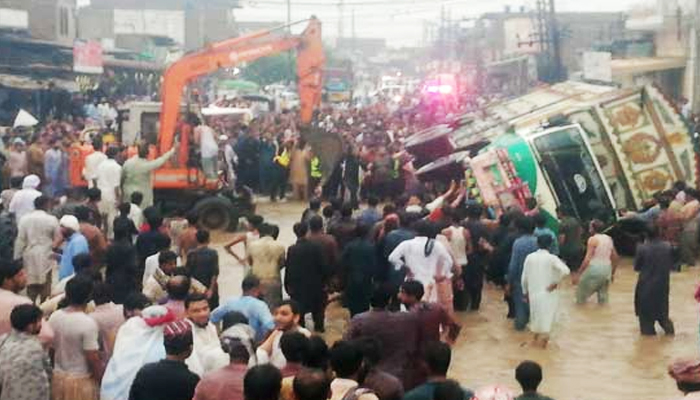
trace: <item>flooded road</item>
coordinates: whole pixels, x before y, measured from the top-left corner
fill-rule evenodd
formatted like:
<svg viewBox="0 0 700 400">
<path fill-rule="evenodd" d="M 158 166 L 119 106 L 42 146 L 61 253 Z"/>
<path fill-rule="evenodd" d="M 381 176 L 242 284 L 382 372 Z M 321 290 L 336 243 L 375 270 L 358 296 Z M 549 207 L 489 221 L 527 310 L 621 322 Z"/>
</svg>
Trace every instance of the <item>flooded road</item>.
<svg viewBox="0 0 700 400">
<path fill-rule="evenodd" d="M 643 338 L 639 335 L 637 319 L 634 314 L 634 287 L 637 278 L 631 267 L 631 260 L 625 260 L 610 290 L 610 304 L 602 307 L 592 302 L 584 306 L 575 306 L 574 289 L 568 281 L 562 286 L 559 321 L 555 328 L 549 348 L 543 349 L 529 347 L 532 334 L 515 332 L 510 321 L 505 318 L 507 308 L 502 299 L 502 293 L 492 288 L 485 288 L 483 308 L 477 313 L 456 315 L 464 327 L 455 347 L 450 376 L 472 389 L 496 383 L 520 390 L 514 378 L 514 369 L 521 360 L 530 359 L 538 362 L 544 367 L 544 380 L 540 392 L 559 400 L 671 400 L 682 396 L 666 373 L 667 365 L 677 357 L 699 357 L 698 322 L 699 309 L 693 298 L 699 269 L 695 268 L 672 275 L 670 313 L 676 327 L 676 336 Z M 268 221 L 279 225 L 281 230 L 280 239 L 287 245 L 294 243 L 292 226 L 300 217 L 305 205 L 298 203 L 262 204 L 257 209 Z M 214 235 L 215 247 L 220 251 L 222 275 L 220 281 L 222 299 L 240 293 L 242 269 L 231 256 L 223 253 L 223 246 L 233 235 L 221 233 Z M 327 340 L 332 341 L 340 337 L 347 323 L 348 312 L 334 304 L 327 311 Z"/>
</svg>

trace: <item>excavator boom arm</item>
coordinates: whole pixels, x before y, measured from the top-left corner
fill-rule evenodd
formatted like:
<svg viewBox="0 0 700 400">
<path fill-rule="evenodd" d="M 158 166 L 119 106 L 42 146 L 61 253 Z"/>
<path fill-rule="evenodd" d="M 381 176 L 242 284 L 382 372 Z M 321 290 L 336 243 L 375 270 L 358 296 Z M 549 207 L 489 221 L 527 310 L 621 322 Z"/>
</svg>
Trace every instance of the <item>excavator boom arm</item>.
<svg viewBox="0 0 700 400">
<path fill-rule="evenodd" d="M 162 87 L 162 106 L 160 118 L 159 150 L 162 155 L 172 147 L 184 88 L 191 80 L 224 68 L 228 68 L 239 64 L 297 48 L 297 69 L 302 122 L 307 123 L 311 122 L 314 110 L 320 104 L 321 98 L 323 68 L 325 61 L 321 38 L 321 23 L 313 16 L 305 30 L 300 36 L 274 36 L 273 31 L 263 31 L 213 44 L 206 49 L 187 56 L 172 64 L 165 72 Z"/>
</svg>

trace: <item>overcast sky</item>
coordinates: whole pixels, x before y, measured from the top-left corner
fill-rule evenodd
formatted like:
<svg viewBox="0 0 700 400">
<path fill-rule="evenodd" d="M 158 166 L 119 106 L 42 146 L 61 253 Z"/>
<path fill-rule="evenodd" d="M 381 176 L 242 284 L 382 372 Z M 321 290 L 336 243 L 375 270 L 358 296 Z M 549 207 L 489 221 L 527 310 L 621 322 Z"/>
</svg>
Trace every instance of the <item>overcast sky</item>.
<svg viewBox="0 0 700 400">
<path fill-rule="evenodd" d="M 344 36 L 352 36 L 352 9 L 355 13 L 355 32 L 358 37 L 385 37 L 391 46 L 417 45 L 422 41 L 424 21 L 439 22 L 442 5 L 450 13 L 452 19 L 475 17 L 485 12 L 502 11 L 506 5 L 510 5 L 512 10 L 519 10 L 520 5 L 532 10 L 535 6 L 535 0 L 394 0 L 390 1 L 370 0 L 345 0 L 343 24 Z M 292 20 L 301 20 L 315 13 L 321 20 L 324 27 L 324 36 L 328 38 L 338 36 L 340 16 L 337 0 L 291 0 L 292 8 Z M 243 7 L 234 11 L 235 18 L 240 21 L 286 21 L 286 0 L 241 0 Z M 649 3 L 654 4 L 655 0 L 556 0 L 557 11 L 625 11 L 634 5 Z"/>
<path fill-rule="evenodd" d="M 384 37 L 392 47 L 419 45 L 423 39 L 424 21 L 438 23 L 442 5 L 448 11 L 452 19 L 475 17 L 485 12 L 502 11 L 506 5 L 510 5 L 512 10 L 517 10 L 522 6 L 531 11 L 535 6 L 535 0 L 392 0 L 388 1 L 376 0 L 344 0 L 344 36 L 350 37 L 352 33 L 352 12 L 355 11 L 355 32 L 358 37 Z M 338 4 L 340 0 L 291 0 L 293 21 L 302 20 L 313 14 L 320 18 L 324 26 L 324 37 L 333 38 L 338 36 L 340 17 Z M 235 18 L 240 21 L 287 21 L 286 0 L 240 0 L 243 7 L 234 11 Z M 654 4 L 658 1 L 679 1 L 683 3 L 691 0 L 556 0 L 556 9 L 562 11 L 626 11 L 639 4 Z M 88 5 L 90 0 L 77 0 L 78 5 Z"/>
</svg>

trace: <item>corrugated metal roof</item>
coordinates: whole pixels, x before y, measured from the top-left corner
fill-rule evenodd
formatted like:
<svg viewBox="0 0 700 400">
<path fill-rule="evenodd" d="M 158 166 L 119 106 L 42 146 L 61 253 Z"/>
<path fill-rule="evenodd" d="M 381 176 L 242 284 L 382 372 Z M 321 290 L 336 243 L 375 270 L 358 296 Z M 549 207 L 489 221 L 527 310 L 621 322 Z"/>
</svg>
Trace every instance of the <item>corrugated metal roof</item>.
<svg viewBox="0 0 700 400">
<path fill-rule="evenodd" d="M 614 87 L 602 85 L 595 85 L 582 82 L 567 81 L 558 84 L 537 88 L 528 94 L 491 105 L 482 110 L 464 115 L 462 119 L 471 122 L 454 131 L 453 137 L 458 147 L 462 147 L 477 140 L 493 137 L 504 132 L 508 127 L 512 125 L 519 129 L 531 127 L 545 121 L 551 116 L 585 107 L 597 102 L 620 95 L 622 91 Z"/>
<path fill-rule="evenodd" d="M 78 91 L 78 84 L 72 81 L 60 79 L 46 79 L 41 82 L 36 79 L 30 77 L 24 76 L 5 74 L 0 74 L 0 86 L 3 86 L 16 89 L 27 90 L 39 90 L 45 88 L 46 83 L 53 82 L 58 87 L 73 92 Z"/>
<path fill-rule="evenodd" d="M 669 57 L 646 57 L 642 58 L 615 59 L 611 60 L 612 75 L 625 75 L 674 69 L 685 68 L 687 62 L 686 58 L 678 57 L 673 58 Z"/>
</svg>

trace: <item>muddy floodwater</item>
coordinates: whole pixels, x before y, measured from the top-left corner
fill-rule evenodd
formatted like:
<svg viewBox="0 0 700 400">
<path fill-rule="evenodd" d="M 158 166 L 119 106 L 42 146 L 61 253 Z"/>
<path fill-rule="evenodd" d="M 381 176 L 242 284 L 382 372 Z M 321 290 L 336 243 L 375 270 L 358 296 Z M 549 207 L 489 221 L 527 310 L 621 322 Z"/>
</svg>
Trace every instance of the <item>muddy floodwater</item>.
<svg viewBox="0 0 700 400">
<path fill-rule="evenodd" d="M 506 309 L 501 292 L 490 287 L 485 288 L 483 307 L 478 313 L 465 313 L 456 315 L 464 326 L 454 350 L 450 376 L 472 389 L 497 383 L 515 390 L 519 387 L 514 378 L 514 368 L 521 360 L 530 359 L 538 362 L 543 366 L 545 375 L 541 392 L 559 400 L 671 400 L 682 396 L 666 373 L 667 365 L 674 359 L 680 357 L 699 357 L 700 343 L 698 338 L 699 308 L 693 297 L 700 269 L 694 268 L 672 275 L 670 312 L 676 328 L 676 336 L 643 338 L 638 334 L 638 324 L 634 312 L 634 287 L 637 278 L 631 266 L 631 260 L 624 260 L 610 289 L 610 305 L 599 306 L 592 301 L 584 306 L 575 306 L 574 289 L 567 279 L 561 290 L 560 315 L 548 349 L 539 349 L 528 346 L 532 335 L 513 331 L 511 321 L 505 319 Z M 281 234 L 280 238 L 286 246 L 295 242 L 291 227 L 300 217 L 305 205 L 293 202 L 273 204 L 262 202 L 257 209 L 267 220 L 280 226 Z M 239 294 L 243 270 L 232 257 L 223 253 L 223 246 L 233 235 L 221 233 L 214 235 L 215 247 L 220 250 L 221 260 L 220 286 L 222 299 Z M 334 303 L 327 311 L 327 338 L 330 342 L 340 337 L 347 323 L 349 313 Z M 242 247 L 237 249 L 242 256 Z"/>
</svg>

